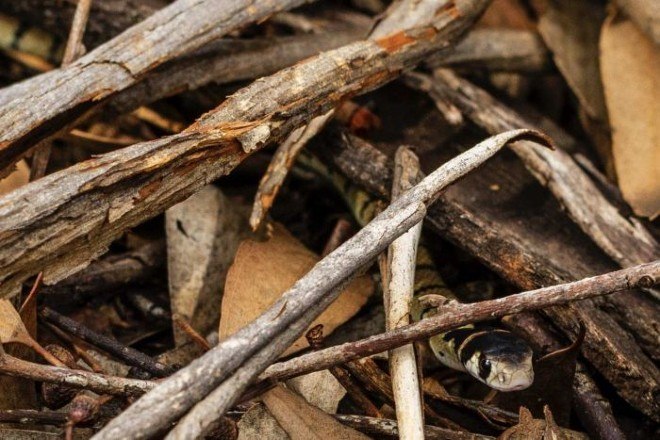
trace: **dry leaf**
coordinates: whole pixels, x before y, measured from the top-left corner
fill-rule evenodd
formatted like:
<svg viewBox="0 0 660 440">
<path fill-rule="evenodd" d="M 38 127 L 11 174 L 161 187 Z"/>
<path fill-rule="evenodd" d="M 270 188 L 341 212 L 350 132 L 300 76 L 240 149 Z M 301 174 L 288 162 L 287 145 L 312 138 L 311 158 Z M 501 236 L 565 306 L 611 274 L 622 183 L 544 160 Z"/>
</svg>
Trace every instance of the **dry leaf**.
<svg viewBox="0 0 660 440">
<path fill-rule="evenodd" d="M 290 379 L 286 382 L 288 387 L 302 396 L 311 404 L 328 413 L 332 414 L 336 413 L 339 404 L 341 400 L 346 394 L 346 390 L 328 370 L 323 370 Z"/>
<path fill-rule="evenodd" d="M 4 344 L 12 342 L 30 346 L 33 341 L 23 323 L 19 314 L 9 300 L 5 299 L 0 299 L 0 343 Z"/>
<path fill-rule="evenodd" d="M 28 166 L 25 160 L 21 160 L 16 164 L 16 168 L 7 176 L 1 179 L 0 180 L 0 195 L 8 193 L 19 187 L 24 185 L 29 182 L 29 177 L 30 171 Z"/>
<path fill-rule="evenodd" d="M 603 6 L 590 0 L 575 1 L 571 0 L 553 0 L 541 2 L 545 7 L 539 19 L 538 29 L 544 41 L 551 51 L 557 66 L 573 92 L 577 97 L 581 105 L 592 119 L 603 121 L 607 119 L 598 62 L 598 44 L 600 25 L 604 18 Z"/>
<path fill-rule="evenodd" d="M 256 439 L 265 440 L 289 440 L 289 436 L 282 428 L 261 402 L 252 406 L 241 418 L 237 424 L 239 432 L 238 440 L 252 440 Z"/>
<path fill-rule="evenodd" d="M 620 188 L 626 201 L 631 205 L 636 214 L 655 218 L 660 211 L 660 49 L 656 46 L 628 20 L 613 16 L 609 16 L 603 27 L 600 42 L 602 76 L 612 132 L 613 155 Z"/>
<path fill-rule="evenodd" d="M 182 315 L 196 331 L 204 335 L 216 327 L 223 286 L 230 265 L 233 260 L 240 241 L 244 237 L 247 230 L 247 219 L 234 203 L 227 199 L 218 188 L 209 185 L 185 201 L 169 209 L 166 213 L 166 224 L 169 285 L 172 313 Z M 175 325 L 174 334 L 177 347 L 187 341 L 188 337 Z"/>
<path fill-rule="evenodd" d="M 54 365 L 62 367 L 67 367 L 47 351 L 32 338 L 22 321 L 20 316 L 10 301 L 6 299 L 0 299 L 0 343 L 4 344 L 9 343 L 16 343 L 27 346 L 31 348 L 38 353 L 48 361 Z"/>
<path fill-rule="evenodd" d="M 262 398 L 269 411 L 287 433 L 292 440 L 314 439 L 325 440 L 364 440 L 370 438 L 353 429 L 343 425 L 331 416 L 310 404 L 303 398 L 280 385 L 264 394 Z"/>
<path fill-rule="evenodd" d="M 559 427 L 555 422 L 552 414 L 546 406 L 544 409 L 544 414 L 545 420 L 541 419 L 534 419 L 530 411 L 524 407 L 520 407 L 519 416 L 519 423 L 509 428 L 498 437 L 498 440 L 545 440 L 549 439 L 564 440 L 587 440 L 588 438 L 585 434 L 575 431 Z"/>
<path fill-rule="evenodd" d="M 220 338 L 227 337 L 256 318 L 272 304 L 299 279 L 310 270 L 318 260 L 318 256 L 306 248 L 282 226 L 276 224 L 271 238 L 264 242 L 249 240 L 242 242 L 238 250 L 233 264 L 228 272 L 222 304 L 219 332 Z M 369 277 L 364 276 L 354 280 L 322 315 L 313 322 L 310 327 L 322 323 L 328 334 L 359 311 L 373 291 L 373 284 Z M 302 336 L 283 355 L 288 355 L 305 347 L 309 344 Z"/>
</svg>

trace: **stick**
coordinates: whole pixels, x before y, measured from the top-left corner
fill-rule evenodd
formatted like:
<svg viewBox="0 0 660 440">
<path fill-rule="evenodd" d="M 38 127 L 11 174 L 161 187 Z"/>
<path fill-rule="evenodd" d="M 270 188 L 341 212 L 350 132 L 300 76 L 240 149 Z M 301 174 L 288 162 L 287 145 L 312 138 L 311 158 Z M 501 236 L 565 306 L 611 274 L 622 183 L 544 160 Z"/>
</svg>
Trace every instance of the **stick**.
<svg viewBox="0 0 660 440">
<path fill-rule="evenodd" d="M 404 327 L 354 342 L 347 343 L 314 352 L 272 365 L 258 379 L 263 380 L 282 380 L 319 370 L 401 346 L 463 325 L 525 311 L 535 310 L 639 287 L 650 287 L 660 282 L 660 260 L 653 262 L 572 282 L 525 292 L 498 299 L 466 304 L 456 304 L 441 306 L 438 311 L 438 315 Z"/>
<path fill-rule="evenodd" d="M 120 377 L 103 375 L 82 370 L 73 370 L 66 368 L 47 366 L 29 362 L 5 354 L 0 357 L 0 374 L 5 374 L 10 376 L 26 378 L 31 380 L 58 384 L 90 390 L 100 394 L 107 394 L 134 397 L 149 391 L 156 386 L 156 382 L 146 380 L 130 379 Z"/>
<path fill-rule="evenodd" d="M 90 0 L 79 0 L 75 10 L 74 16 L 61 64 L 62 66 L 66 66 L 70 64 L 81 55 L 83 50 L 82 41 L 88 19 L 92 1 Z M 45 140 L 36 148 L 32 158 L 30 172 L 30 181 L 36 180 L 44 176 L 46 172 L 52 148 L 52 144 L 49 140 Z"/>
<path fill-rule="evenodd" d="M 311 139 L 324 129 L 327 123 L 335 114 L 336 109 L 334 108 L 315 118 L 305 126 L 299 128 L 290 135 L 276 152 L 265 175 L 260 182 L 255 198 L 250 219 L 251 227 L 256 230 L 265 217 L 298 154 Z M 432 24 L 436 15 L 447 9 L 452 7 L 452 2 L 432 0 L 402 0 L 393 4 L 384 18 L 378 24 L 369 35 L 369 39 L 376 40 L 404 29 L 411 29 Z M 443 51 L 437 56 L 441 58 L 452 51 Z"/>
<path fill-rule="evenodd" d="M 166 376 L 172 373 L 172 369 L 163 364 L 155 361 L 147 355 L 132 348 L 119 343 L 117 340 L 95 332 L 73 320 L 47 307 L 42 307 L 39 311 L 39 316 L 48 322 L 78 337 L 84 341 L 100 348 L 124 361 L 128 364 L 140 368 L 157 376 Z"/>
<path fill-rule="evenodd" d="M 421 232 L 422 223 L 420 222 L 404 234 L 392 242 L 388 249 L 388 257 L 386 267 L 387 275 L 382 278 L 388 281 L 384 287 L 386 302 L 385 306 L 387 330 L 394 330 L 410 323 L 410 305 L 413 298 L 417 248 Z M 389 359 L 393 393 L 400 439 L 418 439 L 423 437 L 423 422 L 422 400 L 414 348 L 412 343 L 389 351 Z M 392 189 L 392 200 L 396 200 L 399 195 L 414 185 L 419 172 L 419 161 L 412 151 L 405 147 L 400 147 L 396 152 L 394 178 Z"/>
<path fill-rule="evenodd" d="M 405 32 L 376 41 L 361 41 L 320 55 L 256 82 L 233 95 L 182 133 L 138 144 L 86 161 L 22 187 L 0 199 L 0 296 L 8 294 L 26 278 L 43 269 L 46 283 L 62 278 L 105 251 L 108 244 L 125 231 L 184 199 L 209 182 L 228 173 L 250 153 L 280 139 L 315 115 L 323 113 L 348 97 L 371 90 L 395 78 L 402 70 L 416 65 L 430 53 L 447 48 L 451 41 L 467 29 L 487 4 L 489 0 L 463 0 L 459 8 L 443 10 L 436 17 L 435 26 Z"/>
<path fill-rule="evenodd" d="M 395 438 L 399 436 L 399 429 L 396 421 L 387 419 L 364 416 L 352 415 L 342 415 L 338 414 L 333 416 L 348 426 L 366 433 L 377 435 L 379 439 L 382 436 L 391 437 Z M 494 437 L 451 430 L 427 425 L 423 427 L 423 438 L 430 440 L 493 440 Z"/>
<path fill-rule="evenodd" d="M 554 154 L 549 155 L 541 148 L 514 147 L 514 152 L 521 158 L 534 177 L 550 190 L 574 221 L 598 246 L 623 267 L 650 261 L 660 256 L 660 246 L 642 224 L 632 217 L 624 217 L 616 208 L 611 205 L 585 173 L 568 154 L 561 150 Z M 437 91 L 459 108 L 478 125 L 488 132 L 493 133 L 530 126 L 528 122 L 514 112 L 498 102 L 486 92 L 447 70 L 436 70 L 434 77 Z"/>
<path fill-rule="evenodd" d="M 114 438 L 120 431 L 129 436 L 147 436 L 156 430 L 158 425 L 172 421 L 218 386 L 211 396 L 224 400 L 222 405 L 211 405 L 215 415 L 222 415 L 231 403 L 241 395 L 251 380 L 282 353 L 334 299 L 339 293 L 339 289 L 358 270 L 370 262 L 392 241 L 424 217 L 427 203 L 432 203 L 444 187 L 469 172 L 508 143 L 523 138 L 532 138 L 548 144 L 548 140 L 536 132 L 525 130 L 505 133 L 490 138 L 445 164 L 402 196 L 354 236 L 320 261 L 302 278 L 266 311 L 251 323 L 220 343 L 206 354 L 162 383 L 156 392 L 144 396 L 97 434 L 96 440 Z M 221 382 L 240 367 L 237 374 L 219 387 Z M 128 433 L 125 418 L 132 420 Z M 201 405 L 199 412 L 200 418 L 206 417 Z M 234 384 L 236 388 L 226 389 L 228 382 Z M 258 352 L 257 359 L 249 357 Z M 276 339 L 284 331 L 286 336 Z M 183 421 L 175 429 L 182 429 Z M 189 420 L 195 421 L 191 412 Z M 314 313 L 304 313 L 311 309 Z"/>
<path fill-rule="evenodd" d="M 0 100 L 3 104 L 0 113 L 0 171 L 14 163 L 39 141 L 56 132 L 79 117 L 106 98 L 134 84 L 142 77 L 164 62 L 191 51 L 236 29 L 264 18 L 274 13 L 301 5 L 312 0 L 283 0 L 263 2 L 256 2 L 249 0 L 226 0 L 219 8 L 215 0 L 177 0 L 88 54 L 69 66 L 38 76 L 5 89 L 0 94 Z"/>
<path fill-rule="evenodd" d="M 355 382 L 344 368 L 339 366 L 334 366 L 328 369 L 331 373 L 345 389 L 352 401 L 367 415 L 373 417 L 382 417 L 380 412 L 368 397 Z M 310 346 L 314 350 L 318 350 L 322 348 L 324 343 L 323 332 L 323 325 L 319 324 L 312 328 L 305 334 Z"/>
</svg>

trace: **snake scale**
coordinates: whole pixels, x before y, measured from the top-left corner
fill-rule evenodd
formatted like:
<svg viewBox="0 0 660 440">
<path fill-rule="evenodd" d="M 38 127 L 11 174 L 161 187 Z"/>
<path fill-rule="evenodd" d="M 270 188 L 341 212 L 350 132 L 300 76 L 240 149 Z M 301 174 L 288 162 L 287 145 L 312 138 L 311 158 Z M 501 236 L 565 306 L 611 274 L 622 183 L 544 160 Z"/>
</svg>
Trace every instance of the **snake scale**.
<svg viewBox="0 0 660 440">
<path fill-rule="evenodd" d="M 532 361 L 533 351 L 525 341 L 507 330 L 479 325 L 467 325 L 431 337 L 428 342 L 431 349 L 439 361 L 446 366 L 453 369 L 466 372 L 481 382 L 498 391 L 515 391 L 525 389 L 532 384 L 534 376 Z M 298 158 L 298 165 L 328 180 L 343 198 L 358 224 L 363 227 L 376 216 L 383 202 L 350 182 L 345 176 L 327 167 L 314 156 L 303 151 Z M 421 242 L 418 248 L 415 271 L 414 296 L 412 307 L 414 320 L 423 319 L 436 314 L 436 307 L 422 308 L 418 299 L 428 295 L 440 296 L 444 300 L 456 300 L 455 296 L 442 279 L 427 248 Z"/>
</svg>

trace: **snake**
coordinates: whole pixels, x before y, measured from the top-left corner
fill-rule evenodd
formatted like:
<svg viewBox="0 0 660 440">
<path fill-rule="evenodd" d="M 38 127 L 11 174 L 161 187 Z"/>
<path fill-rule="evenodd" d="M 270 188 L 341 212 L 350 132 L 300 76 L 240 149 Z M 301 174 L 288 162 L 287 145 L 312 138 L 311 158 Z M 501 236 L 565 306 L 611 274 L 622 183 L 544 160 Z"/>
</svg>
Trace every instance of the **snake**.
<svg viewBox="0 0 660 440">
<path fill-rule="evenodd" d="M 484 384 L 498 391 L 513 391 L 525 389 L 533 383 L 534 375 L 532 362 L 533 351 L 524 340 L 507 330 L 480 325 L 469 324 L 430 337 L 428 343 L 435 357 L 444 365 L 452 369 L 465 372 Z M 328 180 L 341 196 L 358 224 L 363 227 L 377 215 L 384 202 L 353 183 L 342 174 L 328 167 L 309 152 L 303 151 L 298 157 L 296 164 Z M 23 25 L 19 20 L 0 14 L 0 47 L 30 53 L 52 62 L 57 62 L 62 56 L 63 46 L 57 38 L 39 29 Z M 423 306 L 423 298 L 441 298 L 440 303 L 457 299 L 440 275 L 428 249 L 421 242 L 418 247 L 415 271 L 414 292 L 411 317 L 415 321 L 433 316 L 437 313 L 437 307 Z"/>
<path fill-rule="evenodd" d="M 467 373 L 490 388 L 505 392 L 523 390 L 532 385 L 534 379 L 533 360 L 533 351 L 526 341 L 508 330 L 479 324 L 469 324 L 433 336 L 428 339 L 428 344 L 437 360 L 448 368 Z M 297 158 L 297 165 L 320 176 L 330 183 L 341 196 L 357 223 L 362 227 L 371 221 L 380 211 L 384 205 L 384 201 L 372 195 L 349 180 L 346 176 L 322 163 L 317 157 L 306 151 L 302 151 Z M 421 240 L 418 247 L 415 268 L 414 290 L 413 301 L 411 305 L 411 317 L 414 322 L 437 315 L 438 307 L 425 305 L 424 299 L 436 297 L 435 304 L 458 300 L 452 291 L 448 287 L 438 271 L 430 251 Z"/>
</svg>

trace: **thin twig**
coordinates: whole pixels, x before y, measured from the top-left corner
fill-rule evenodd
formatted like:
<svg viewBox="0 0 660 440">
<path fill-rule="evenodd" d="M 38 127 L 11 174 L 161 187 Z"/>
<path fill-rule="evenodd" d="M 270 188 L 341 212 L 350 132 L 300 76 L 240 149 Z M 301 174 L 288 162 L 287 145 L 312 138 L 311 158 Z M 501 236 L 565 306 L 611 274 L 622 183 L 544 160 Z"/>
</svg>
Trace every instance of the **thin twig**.
<svg viewBox="0 0 660 440">
<path fill-rule="evenodd" d="M 184 317 L 176 313 L 172 315 L 172 321 L 197 345 L 205 352 L 211 349 L 211 347 L 206 339 L 196 331 Z"/>
<path fill-rule="evenodd" d="M 384 436 L 397 438 L 399 435 L 399 429 L 396 421 L 388 419 L 368 417 L 369 416 L 347 415 L 338 415 L 334 417 L 348 426 L 366 433 L 375 435 L 379 437 Z M 494 437 L 483 435 L 457 431 L 427 425 L 423 427 L 423 438 L 429 440 L 494 440 Z"/>
<path fill-rule="evenodd" d="M 0 374 L 24 378 L 36 381 L 59 384 L 89 390 L 101 394 L 107 394 L 134 397 L 149 391 L 156 386 L 156 382 L 145 380 L 131 379 L 94 373 L 82 370 L 73 370 L 66 368 L 47 366 L 29 362 L 5 354 L 0 357 Z"/>
<path fill-rule="evenodd" d="M 62 66 L 66 66 L 72 63 L 77 58 L 82 55 L 83 49 L 82 41 L 89 16 L 92 0 L 79 0 L 77 4 L 61 64 Z M 32 157 L 30 173 L 30 181 L 36 180 L 44 176 L 46 172 L 52 148 L 52 142 L 49 140 L 43 140 L 36 148 Z"/>
<path fill-rule="evenodd" d="M 275 364 L 268 368 L 259 378 L 263 380 L 283 380 L 381 352 L 467 324 L 531 310 L 535 310 L 639 287 L 649 287 L 660 283 L 660 259 L 654 262 L 584 279 L 574 282 L 529 291 L 493 300 L 467 304 L 456 304 L 441 306 L 438 311 L 438 315 L 404 327 L 354 342 L 347 343 L 297 357 L 288 361 Z"/>
<path fill-rule="evenodd" d="M 124 361 L 128 364 L 142 369 L 160 377 L 166 376 L 174 372 L 171 368 L 154 360 L 143 353 L 122 344 L 114 339 L 98 333 L 63 315 L 47 307 L 42 307 L 39 311 L 39 316 L 49 322 L 91 344 L 100 348 Z"/>
<path fill-rule="evenodd" d="M 416 254 L 422 226 L 420 222 L 394 241 L 388 248 L 388 256 L 385 271 L 387 275 L 382 278 L 388 282 L 383 287 L 387 294 L 385 308 L 387 330 L 394 330 L 410 323 L 410 305 L 413 298 L 415 275 Z M 417 439 L 423 436 L 423 421 L 422 399 L 414 347 L 409 344 L 389 351 L 389 358 L 393 395 L 397 417 L 400 439 Z M 419 161 L 412 151 L 405 147 L 400 147 L 395 153 L 395 167 L 392 191 L 392 200 L 396 200 L 400 195 L 415 184 L 419 171 Z"/>
</svg>

